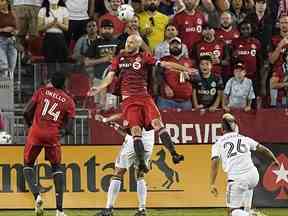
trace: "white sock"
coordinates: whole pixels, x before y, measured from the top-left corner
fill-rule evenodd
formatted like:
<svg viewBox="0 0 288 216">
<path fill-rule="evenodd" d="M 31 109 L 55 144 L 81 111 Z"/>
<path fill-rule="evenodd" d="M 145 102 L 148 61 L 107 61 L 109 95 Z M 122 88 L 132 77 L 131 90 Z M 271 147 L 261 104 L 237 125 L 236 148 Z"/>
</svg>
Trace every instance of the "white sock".
<svg viewBox="0 0 288 216">
<path fill-rule="evenodd" d="M 147 188 L 146 183 L 144 179 L 139 179 L 141 180 L 137 180 L 137 193 L 139 205 L 139 210 L 145 209 L 146 207 L 147 190 Z"/>
<path fill-rule="evenodd" d="M 108 191 L 107 198 L 106 208 L 111 208 L 113 207 L 116 200 L 119 192 L 120 190 L 121 185 L 121 181 L 117 179 L 112 179 L 110 183 Z"/>
<path fill-rule="evenodd" d="M 234 216 L 249 216 L 249 213 L 244 211 L 245 210 L 237 209 L 235 210 L 233 210 L 231 215 Z"/>
</svg>

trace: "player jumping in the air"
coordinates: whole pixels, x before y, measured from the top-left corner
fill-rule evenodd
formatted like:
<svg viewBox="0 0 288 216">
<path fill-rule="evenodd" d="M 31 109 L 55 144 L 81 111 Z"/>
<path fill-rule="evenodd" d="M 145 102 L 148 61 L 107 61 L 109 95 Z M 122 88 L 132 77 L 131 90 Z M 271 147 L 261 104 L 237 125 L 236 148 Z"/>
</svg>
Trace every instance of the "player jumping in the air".
<svg viewBox="0 0 288 216">
<path fill-rule="evenodd" d="M 126 40 L 125 51 L 121 53 L 112 60 L 111 69 L 101 84 L 92 88 L 91 90 L 91 94 L 97 94 L 102 90 L 109 86 L 112 82 L 115 75 L 119 78 L 121 90 L 121 95 L 123 100 L 121 105 L 123 117 L 124 120 L 127 120 L 132 134 L 135 153 L 139 162 L 139 168 L 141 171 L 148 172 L 148 168 L 145 162 L 144 153 L 144 147 L 142 141 L 142 128 L 150 124 L 159 134 L 161 141 L 169 151 L 172 157 L 174 163 L 178 163 L 184 159 L 184 157 L 176 152 L 174 143 L 172 141 L 170 136 L 162 122 L 160 113 L 148 91 L 148 85 L 147 80 L 148 72 L 147 68 L 152 66 L 169 68 L 180 73 L 183 72 L 194 72 L 190 69 L 183 66 L 172 62 L 158 61 L 152 56 L 145 52 L 140 52 L 140 48 L 142 43 L 142 38 L 138 35 L 132 35 Z"/>
<path fill-rule="evenodd" d="M 35 199 L 35 212 L 37 216 L 43 215 L 43 202 L 41 198 L 40 189 L 37 184 L 36 180 L 35 165 L 35 161 L 43 147 L 45 150 L 45 159 L 51 163 L 56 195 L 56 216 L 65 216 L 62 206 L 63 200 L 64 174 L 60 168 L 61 158 L 61 153 L 60 138 L 65 135 L 72 134 L 73 123 L 75 115 L 75 105 L 73 99 L 66 94 L 63 89 L 64 89 L 66 77 L 63 73 L 59 72 L 58 73 L 54 73 L 51 79 L 51 84 L 49 84 L 45 87 L 38 89 L 33 95 L 31 100 L 29 101 L 24 110 L 24 117 L 29 129 L 24 151 L 24 176 Z"/>
<path fill-rule="evenodd" d="M 224 134 L 212 147 L 212 153 L 211 158 L 212 160 L 210 178 L 210 192 L 217 197 L 218 191 L 215 185 L 220 160 L 221 160 L 223 169 L 227 174 L 227 195 L 226 200 L 230 215 L 233 216 L 252 216 L 251 208 L 253 195 L 253 189 L 257 186 L 259 179 L 258 169 L 253 164 L 251 156 L 251 151 L 256 151 L 270 158 L 275 164 L 279 166 L 279 162 L 271 151 L 267 148 L 250 138 L 242 135 L 238 133 L 238 126 L 233 115 L 227 113 L 222 116 L 222 127 Z"/>
<path fill-rule="evenodd" d="M 146 183 L 144 177 L 144 173 L 138 170 L 138 162 L 134 149 L 133 142 L 133 138 L 130 134 L 129 129 L 121 126 L 113 121 L 117 119 L 121 115 L 115 115 L 105 118 L 97 114 L 97 120 L 103 123 L 112 127 L 121 135 L 125 137 L 125 139 L 122 145 L 120 152 L 117 157 L 115 163 L 115 168 L 114 175 L 111 180 L 108 191 L 107 198 L 106 206 L 97 216 L 113 216 L 113 207 L 119 193 L 123 177 L 127 170 L 134 164 L 136 171 L 137 193 L 139 207 L 135 215 L 136 216 L 146 216 L 146 204 L 147 190 Z M 143 141 L 145 151 L 144 156 L 145 163 L 148 164 L 153 150 L 155 135 L 154 131 L 152 127 L 149 127 L 142 131 L 142 143 Z"/>
</svg>

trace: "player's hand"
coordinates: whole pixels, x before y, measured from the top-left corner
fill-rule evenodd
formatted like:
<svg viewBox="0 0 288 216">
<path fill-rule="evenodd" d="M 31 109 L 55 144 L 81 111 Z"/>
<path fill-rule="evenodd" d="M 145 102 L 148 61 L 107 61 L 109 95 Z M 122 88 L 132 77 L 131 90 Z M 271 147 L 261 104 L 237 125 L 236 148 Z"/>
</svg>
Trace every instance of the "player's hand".
<svg viewBox="0 0 288 216">
<path fill-rule="evenodd" d="M 87 94 L 89 96 L 94 96 L 100 93 L 101 90 L 99 86 L 95 86 L 91 88 L 90 89 Z"/>
<path fill-rule="evenodd" d="M 214 185 L 210 185 L 210 193 L 216 197 L 218 196 L 218 190 L 216 186 Z"/>
<path fill-rule="evenodd" d="M 209 112 L 215 112 L 217 109 L 217 107 L 213 106 L 212 106 L 208 108 Z"/>
<path fill-rule="evenodd" d="M 106 122 L 106 118 L 103 116 L 99 114 L 96 114 L 95 116 L 95 120 L 97 120 L 97 121 L 105 123 Z"/>
<path fill-rule="evenodd" d="M 180 154 L 177 153 L 177 152 L 173 152 L 175 153 L 172 153 L 172 160 L 174 164 L 177 164 L 181 162 L 182 161 L 184 161 L 184 156 Z"/>
<path fill-rule="evenodd" d="M 251 111 L 251 106 L 246 106 L 244 109 L 245 112 L 247 112 Z"/>
</svg>

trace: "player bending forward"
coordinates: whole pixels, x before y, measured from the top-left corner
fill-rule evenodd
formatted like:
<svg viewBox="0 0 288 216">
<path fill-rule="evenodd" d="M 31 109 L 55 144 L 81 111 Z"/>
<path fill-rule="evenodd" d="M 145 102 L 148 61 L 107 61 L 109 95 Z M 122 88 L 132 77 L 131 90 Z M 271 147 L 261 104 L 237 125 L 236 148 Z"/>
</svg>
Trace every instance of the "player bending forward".
<svg viewBox="0 0 288 216">
<path fill-rule="evenodd" d="M 252 139 L 244 136 L 238 133 L 238 127 L 235 119 L 233 115 L 227 113 L 222 116 L 222 129 L 224 134 L 212 147 L 212 160 L 210 178 L 210 191 L 214 196 L 218 196 L 218 191 L 215 185 L 215 181 L 217 176 L 219 166 L 219 162 L 221 159 L 223 169 L 227 174 L 228 179 L 227 186 L 227 193 L 226 200 L 230 215 L 233 216 L 248 216 L 252 215 L 251 207 L 253 195 L 253 189 L 257 186 L 259 179 L 258 169 L 253 164 L 251 156 L 251 151 L 256 151 L 265 155 L 275 162 L 274 163 L 279 166 L 279 163 L 271 151 Z"/>
<path fill-rule="evenodd" d="M 64 174 L 60 168 L 61 158 L 61 153 L 60 138 L 65 135 L 72 134 L 73 122 L 75 115 L 75 105 L 73 100 L 64 92 L 65 80 L 66 79 L 64 74 L 59 72 L 52 75 L 51 84 L 37 90 L 29 101 L 24 110 L 24 117 L 27 124 L 30 127 L 24 150 L 24 176 L 35 199 L 35 211 L 37 216 L 43 215 L 43 202 L 40 193 L 40 189 L 37 184 L 34 163 L 44 146 L 45 152 L 45 159 L 51 162 L 52 172 L 54 181 L 56 196 L 56 216 L 65 216 L 62 206 L 63 200 Z"/>
<path fill-rule="evenodd" d="M 144 172 L 139 171 L 138 166 L 139 164 L 134 150 L 133 141 L 133 137 L 126 133 L 130 131 L 115 123 L 111 120 L 115 119 L 116 115 L 110 117 L 104 118 L 98 115 L 98 120 L 103 122 L 114 128 L 115 130 L 123 136 L 126 136 L 122 146 L 117 158 L 115 162 L 115 168 L 114 175 L 111 180 L 108 192 L 107 199 L 106 208 L 96 215 L 99 216 L 113 216 L 113 207 L 119 193 L 121 185 L 122 180 L 124 175 L 131 165 L 134 165 L 136 170 L 137 193 L 138 197 L 139 207 L 135 215 L 136 216 L 146 216 L 146 209 L 145 211 L 146 204 L 147 190 L 146 183 L 144 179 Z M 153 150 L 155 135 L 154 131 L 152 127 L 142 131 L 142 141 L 144 145 L 145 152 L 144 156 L 147 166 Z"/>
<path fill-rule="evenodd" d="M 173 163 L 178 163 L 184 159 L 184 157 L 176 152 L 175 146 L 170 137 L 162 122 L 160 113 L 148 91 L 148 83 L 147 79 L 148 75 L 148 68 L 155 65 L 159 67 L 163 67 L 172 69 L 178 72 L 183 72 L 187 71 L 193 73 L 192 69 L 187 68 L 181 65 L 172 62 L 156 61 L 156 59 L 148 53 L 140 52 L 140 48 L 142 44 L 142 38 L 138 35 L 130 35 L 127 39 L 125 46 L 125 51 L 121 53 L 112 60 L 111 69 L 101 84 L 92 88 L 91 90 L 91 94 L 97 94 L 102 90 L 109 86 L 112 82 L 115 75 L 120 79 L 121 95 L 123 100 L 121 106 L 123 117 L 123 119 L 128 121 L 129 126 L 133 139 L 133 143 L 140 170 L 146 172 L 149 170 L 145 163 L 144 154 L 144 148 L 141 137 L 142 137 L 142 128 L 150 124 L 159 134 L 161 141 L 169 151 L 173 159 Z"/>
</svg>

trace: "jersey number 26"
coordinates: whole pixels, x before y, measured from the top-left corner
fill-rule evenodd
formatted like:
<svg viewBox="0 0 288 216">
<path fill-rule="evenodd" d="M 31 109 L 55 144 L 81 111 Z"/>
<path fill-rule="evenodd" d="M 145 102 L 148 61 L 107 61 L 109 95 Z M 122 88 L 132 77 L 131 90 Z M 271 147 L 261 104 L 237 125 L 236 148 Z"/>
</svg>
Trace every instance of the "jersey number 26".
<svg viewBox="0 0 288 216">
<path fill-rule="evenodd" d="M 57 109 L 58 103 L 54 103 L 51 107 L 50 102 L 46 97 L 44 100 L 44 107 L 42 111 L 42 116 L 44 117 L 48 115 L 51 115 L 49 116 L 53 117 L 53 121 L 57 121 L 59 117 L 60 113 L 60 111 L 55 111 L 56 107 Z"/>
<path fill-rule="evenodd" d="M 227 158 L 230 158 L 237 155 L 237 153 L 246 153 L 248 150 L 246 145 L 244 144 L 242 144 L 242 140 L 240 139 L 239 138 L 236 145 L 236 147 L 235 149 L 235 144 L 231 142 L 226 142 L 224 145 L 224 149 L 229 148 L 227 154 Z"/>
</svg>

